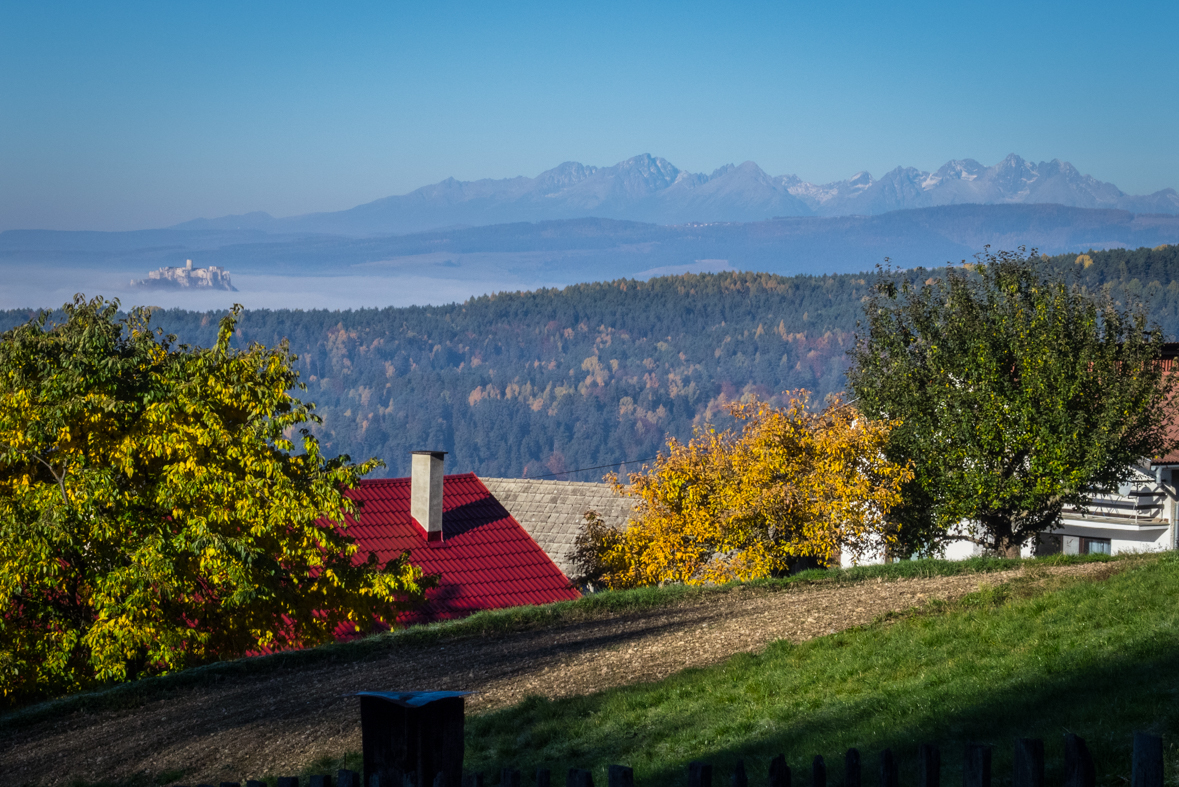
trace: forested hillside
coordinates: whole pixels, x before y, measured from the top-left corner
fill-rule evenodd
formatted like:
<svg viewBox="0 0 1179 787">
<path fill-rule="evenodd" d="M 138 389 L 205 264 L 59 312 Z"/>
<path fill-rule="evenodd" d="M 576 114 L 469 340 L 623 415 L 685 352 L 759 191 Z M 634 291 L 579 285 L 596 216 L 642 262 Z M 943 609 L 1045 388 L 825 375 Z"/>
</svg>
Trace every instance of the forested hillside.
<svg viewBox="0 0 1179 787">
<path fill-rule="evenodd" d="M 653 457 L 669 434 L 688 438 L 694 426 L 725 422 L 723 404 L 751 391 L 768 398 L 788 389 L 807 387 L 818 397 L 840 390 L 862 298 L 867 294 L 874 274 L 784 277 L 754 273 L 724 273 L 576 285 L 559 290 L 498 294 L 447 306 L 343 311 L 251 311 L 242 318 L 238 341 L 274 344 L 287 338 L 324 425 L 318 429 L 330 451 L 386 460 L 390 476 L 408 474 L 409 450 L 447 449 L 449 472 L 472 470 L 487 476 L 539 476 Z M 1106 288 L 1121 302 L 1144 300 L 1169 339 L 1179 337 L 1179 245 L 1067 255 L 1049 260 L 1090 289 Z M 212 344 L 219 315 L 174 310 L 157 312 L 154 323 L 191 344 Z M 31 311 L 0 312 L 3 329 L 30 318 Z M 937 270 L 913 269 L 904 274 L 919 281 L 938 275 Z M 576 480 L 597 480 L 605 469 L 561 476 Z"/>
</svg>

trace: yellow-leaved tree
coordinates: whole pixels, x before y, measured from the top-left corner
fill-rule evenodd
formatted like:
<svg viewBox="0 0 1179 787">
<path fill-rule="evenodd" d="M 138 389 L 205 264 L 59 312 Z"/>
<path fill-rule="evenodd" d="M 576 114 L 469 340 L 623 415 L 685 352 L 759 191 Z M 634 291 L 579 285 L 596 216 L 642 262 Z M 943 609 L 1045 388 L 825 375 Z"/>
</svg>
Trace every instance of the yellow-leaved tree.
<svg viewBox="0 0 1179 787">
<path fill-rule="evenodd" d="M 790 393 L 783 408 L 756 399 L 730 406 L 730 413 L 742 423 L 740 430 L 699 432 L 686 444 L 673 439 L 653 465 L 629 476 L 629 484 L 613 479 L 616 491 L 636 499 L 636 511 L 624 529 L 611 529 L 592 516 L 580 537 L 575 556 L 585 578 L 613 589 L 671 582 L 693 584 L 753 579 L 780 574 L 804 557 L 828 564 L 841 553 L 855 557 L 885 549 L 895 540 L 885 516 L 900 500 L 900 488 L 913 475 L 909 467 L 888 462 L 882 451 L 894 423 L 870 420 L 836 398 L 818 413 L 810 409 L 807 391 Z"/>
<path fill-rule="evenodd" d="M 389 622 L 430 584 L 403 554 L 381 566 L 372 554 L 360 561 L 342 520 L 355 506 L 342 494 L 378 463 L 353 464 L 347 456 L 327 458 L 304 424 L 316 420 L 311 407 L 290 394 L 301 387 L 286 348 L 230 347 L 239 307 L 223 319 L 215 347 L 189 348 L 150 329 L 146 309 L 120 318 L 116 303 L 79 298 L 64 307 L 65 319 L 52 325 L 45 315 L 0 337 L 0 695 L 6 703 L 22 702 L 259 650 L 313 645 L 329 640 L 341 624 L 367 630 L 375 620 Z"/>
</svg>

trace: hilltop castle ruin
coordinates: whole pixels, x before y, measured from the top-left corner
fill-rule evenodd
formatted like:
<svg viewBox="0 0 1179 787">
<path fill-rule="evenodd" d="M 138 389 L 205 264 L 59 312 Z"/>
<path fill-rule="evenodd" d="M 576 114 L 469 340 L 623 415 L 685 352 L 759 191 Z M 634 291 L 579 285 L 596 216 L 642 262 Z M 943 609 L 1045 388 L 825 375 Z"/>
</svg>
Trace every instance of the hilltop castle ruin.
<svg viewBox="0 0 1179 787">
<path fill-rule="evenodd" d="M 222 268 L 215 266 L 204 268 L 193 268 L 192 260 L 187 260 L 185 267 L 162 267 L 149 273 L 147 279 L 132 280 L 130 285 L 138 287 L 178 289 L 185 288 L 205 288 L 237 291 L 232 285 L 229 272 Z"/>
</svg>

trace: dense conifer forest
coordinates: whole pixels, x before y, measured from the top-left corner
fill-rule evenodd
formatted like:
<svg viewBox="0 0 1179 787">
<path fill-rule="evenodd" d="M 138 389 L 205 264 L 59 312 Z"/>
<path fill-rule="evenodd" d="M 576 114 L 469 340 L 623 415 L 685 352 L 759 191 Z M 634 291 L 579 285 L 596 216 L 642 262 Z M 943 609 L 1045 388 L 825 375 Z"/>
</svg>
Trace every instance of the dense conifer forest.
<svg viewBox="0 0 1179 787">
<path fill-rule="evenodd" d="M 249 311 L 239 323 L 238 341 L 275 344 L 287 338 L 307 388 L 302 398 L 316 402 L 324 424 L 316 428 L 329 452 L 384 459 L 388 475 L 407 475 L 411 449 L 448 450 L 448 472 L 474 471 L 487 476 L 545 476 L 594 481 L 609 469 L 637 469 L 624 463 L 653 457 L 671 434 L 686 439 L 696 427 L 727 425 L 724 404 L 752 392 L 769 399 L 788 389 L 809 388 L 816 400 L 841 390 L 861 304 L 876 274 L 783 277 L 769 274 L 736 272 L 582 284 L 556 290 L 496 294 L 446 306 L 330 311 Z M 1105 289 L 1122 304 L 1143 302 L 1169 339 L 1179 338 L 1179 246 L 1060 255 L 1047 261 L 1089 289 Z M 214 342 L 219 314 L 161 309 L 152 322 L 187 343 L 206 346 Z M 29 310 L 0 311 L 0 327 L 6 329 L 35 315 Z M 917 282 L 939 275 L 938 269 L 912 269 L 902 273 Z"/>
</svg>

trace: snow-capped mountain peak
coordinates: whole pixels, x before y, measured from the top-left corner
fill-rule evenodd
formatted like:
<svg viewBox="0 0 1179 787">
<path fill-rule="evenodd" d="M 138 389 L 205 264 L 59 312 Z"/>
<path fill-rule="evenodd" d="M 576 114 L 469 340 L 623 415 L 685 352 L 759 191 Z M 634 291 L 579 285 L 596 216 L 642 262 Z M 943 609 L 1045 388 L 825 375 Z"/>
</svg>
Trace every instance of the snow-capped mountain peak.
<svg viewBox="0 0 1179 787">
<path fill-rule="evenodd" d="M 240 215 L 179 225 L 209 228 L 249 225 L 270 230 L 373 234 L 417 231 L 439 227 L 589 217 L 623 219 L 668 224 L 723 221 L 756 221 L 778 216 L 872 215 L 895 210 L 958 204 L 1053 203 L 1072 207 L 1121 209 L 1137 213 L 1179 213 L 1179 194 L 1170 188 L 1145 196 L 1126 195 L 1114 185 L 1081 173 L 1072 164 L 1055 159 L 1037 164 L 1012 153 L 989 168 L 970 158 L 951 160 L 933 172 L 899 166 L 877 180 L 864 170 L 845 180 L 815 185 L 791 174 L 772 177 L 752 161 L 721 166 L 708 175 L 679 169 L 665 159 L 644 153 L 604 168 L 567 161 L 532 178 L 523 176 L 498 180 L 461 181 L 451 178 L 404 195 L 388 197 L 344 211 L 278 219 L 267 216 L 246 221 Z"/>
</svg>

